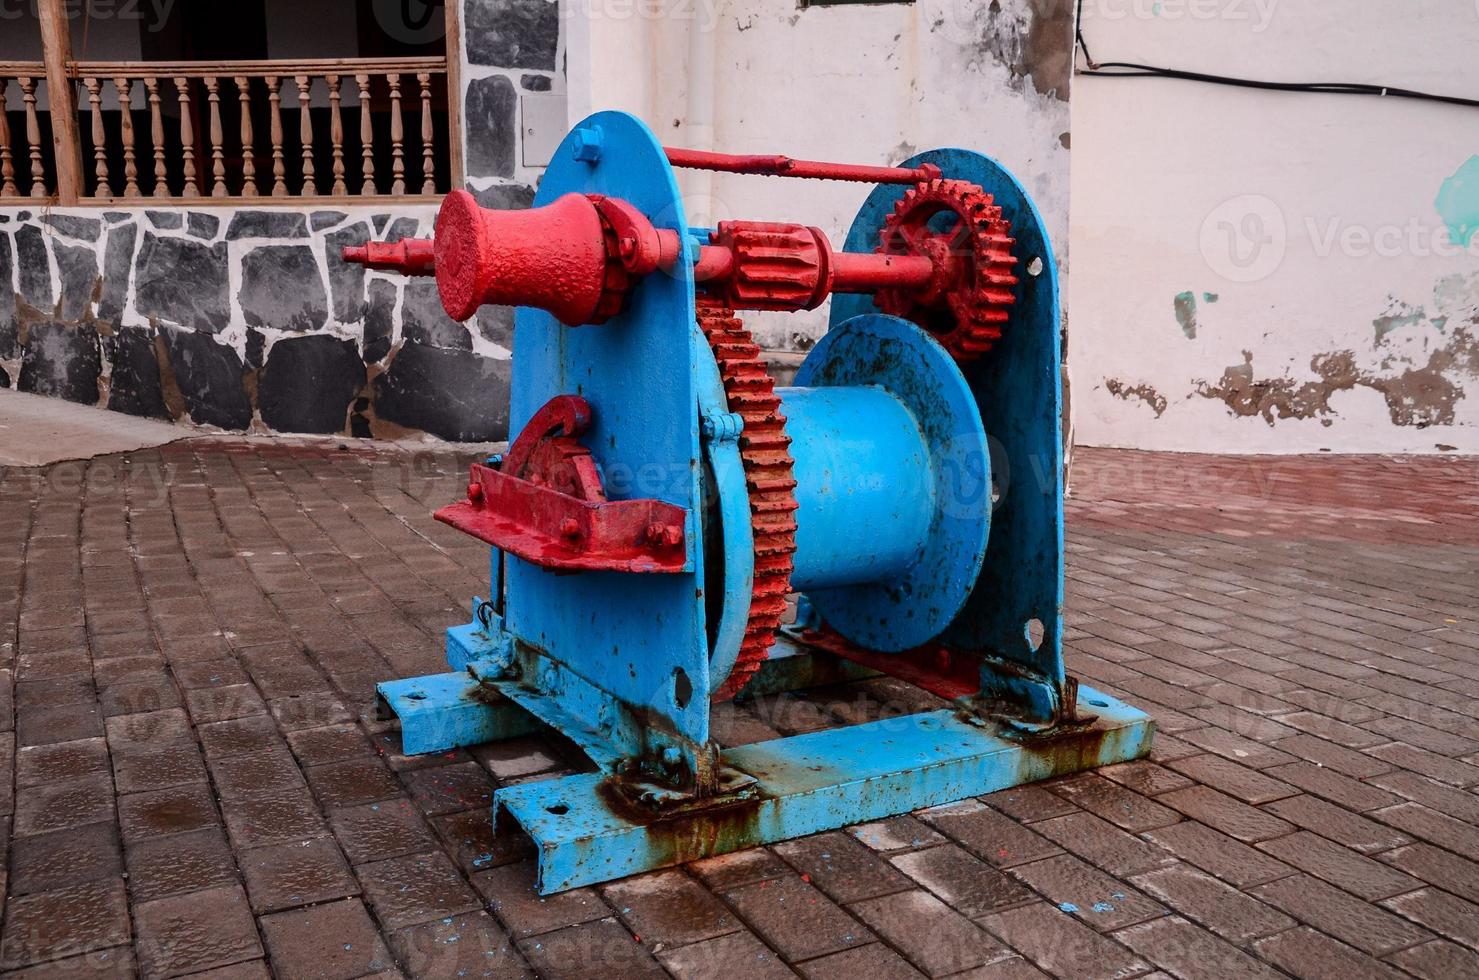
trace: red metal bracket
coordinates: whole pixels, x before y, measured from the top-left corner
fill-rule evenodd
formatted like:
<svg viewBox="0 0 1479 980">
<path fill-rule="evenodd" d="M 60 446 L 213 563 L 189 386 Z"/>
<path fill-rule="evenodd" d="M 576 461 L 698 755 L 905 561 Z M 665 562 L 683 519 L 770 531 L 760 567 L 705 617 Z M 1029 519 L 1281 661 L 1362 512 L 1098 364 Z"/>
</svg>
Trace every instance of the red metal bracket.
<svg viewBox="0 0 1479 980">
<path fill-rule="evenodd" d="M 438 509 L 434 518 L 506 552 L 544 568 L 559 571 L 615 571 L 639 573 L 671 573 L 685 570 L 684 532 L 688 512 L 682 507 L 654 499 L 607 501 L 594 459 L 576 438 L 588 430 L 592 418 L 590 405 L 582 398 L 567 395 L 554 398 L 535 413 L 506 454 L 500 470 L 481 464 L 472 465 L 466 500 Z"/>
<path fill-rule="evenodd" d="M 906 652 L 887 654 L 868 650 L 852 643 L 826 626 L 820 629 L 807 630 L 799 635 L 802 642 L 841 658 L 905 681 L 947 700 L 973 696 L 981 691 L 981 658 L 937 644 L 929 644 Z"/>
</svg>

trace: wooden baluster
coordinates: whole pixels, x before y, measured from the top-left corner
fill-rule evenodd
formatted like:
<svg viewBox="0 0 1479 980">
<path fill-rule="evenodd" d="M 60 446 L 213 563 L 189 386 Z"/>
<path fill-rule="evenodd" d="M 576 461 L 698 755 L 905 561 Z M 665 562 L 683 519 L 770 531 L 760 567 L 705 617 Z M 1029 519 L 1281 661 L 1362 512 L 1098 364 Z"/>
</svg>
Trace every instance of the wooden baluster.
<svg viewBox="0 0 1479 980">
<path fill-rule="evenodd" d="M 165 146 L 165 134 L 162 113 L 162 105 L 157 77 L 144 77 L 144 81 L 150 113 L 152 152 L 154 164 L 154 180 L 150 197 L 169 197 L 167 158 Z"/>
<path fill-rule="evenodd" d="M 41 147 L 41 131 L 37 112 L 36 79 L 31 77 L 19 77 L 17 81 L 22 93 L 26 117 L 26 134 L 29 151 L 31 178 L 29 195 L 34 198 L 46 197 L 45 172 Z"/>
<path fill-rule="evenodd" d="M 101 85 L 97 77 L 86 77 L 82 80 L 87 90 L 91 111 L 91 128 L 96 178 L 95 197 L 106 198 L 112 197 L 113 193 L 109 183 L 109 176 L 102 111 Z"/>
<path fill-rule="evenodd" d="M 120 102 L 121 139 L 124 157 L 124 197 L 139 197 L 140 192 L 137 180 L 137 169 L 135 151 L 135 137 L 132 118 L 132 106 L 131 99 L 132 83 L 130 79 L 116 76 L 113 81 Z"/>
<path fill-rule="evenodd" d="M 374 151 L 373 146 L 374 138 L 372 118 L 370 107 L 371 95 L 369 74 L 356 74 L 356 81 L 359 98 L 360 124 L 360 133 L 362 149 L 362 181 L 361 196 L 377 196 L 378 190 L 375 178 Z"/>
<path fill-rule="evenodd" d="M 392 158 L 392 178 L 391 195 L 405 195 L 404 164 L 404 121 L 402 113 L 400 85 L 401 77 L 399 73 L 387 73 L 387 79 L 390 90 Z"/>
<path fill-rule="evenodd" d="M 256 185 L 256 168 L 254 156 L 254 137 L 251 113 L 250 77 L 237 76 L 234 81 L 239 91 L 239 103 L 241 116 L 240 133 L 243 181 L 241 197 L 258 197 L 258 189 Z"/>
<path fill-rule="evenodd" d="M 189 78 L 181 76 L 174 79 L 180 108 L 180 136 L 183 153 L 183 168 L 184 182 L 181 196 L 189 198 L 198 197 L 200 193 L 197 178 L 192 110 L 190 105 Z"/>
<path fill-rule="evenodd" d="M 432 74 L 423 72 L 416 75 L 420 86 L 422 107 L 421 122 L 423 181 L 421 193 L 425 195 L 432 195 L 436 193 L 434 147 L 434 128 L 432 116 L 432 93 L 431 88 Z"/>
<path fill-rule="evenodd" d="M 19 193 L 14 178 L 15 173 L 11 143 L 11 133 L 9 127 L 7 97 L 8 80 L 0 76 L 0 197 L 17 197 Z"/>
<path fill-rule="evenodd" d="M 299 94 L 300 112 L 300 140 L 302 155 L 302 175 L 303 179 L 300 194 L 306 196 L 312 196 L 318 193 L 315 175 L 314 150 L 314 135 L 311 117 L 311 96 L 312 78 L 306 75 L 297 75 L 296 82 Z"/>
<path fill-rule="evenodd" d="M 212 184 L 211 197 L 228 197 L 224 151 L 224 136 L 220 105 L 219 82 L 216 76 L 206 76 L 205 81 L 210 109 L 210 137 L 212 148 Z"/>
<path fill-rule="evenodd" d="M 271 108 L 271 124 L 270 135 L 272 150 L 272 166 L 274 178 L 274 184 L 271 196 L 287 196 L 288 191 L 285 179 L 285 164 L 283 150 L 283 131 L 281 113 L 281 103 L 280 80 L 277 76 L 268 76 L 266 80 Z"/>
<path fill-rule="evenodd" d="M 341 80 L 339 75 L 330 74 L 326 76 L 331 106 L 332 173 L 333 177 L 332 193 L 336 195 L 347 195 L 343 146 L 344 133 L 341 109 Z"/>
</svg>

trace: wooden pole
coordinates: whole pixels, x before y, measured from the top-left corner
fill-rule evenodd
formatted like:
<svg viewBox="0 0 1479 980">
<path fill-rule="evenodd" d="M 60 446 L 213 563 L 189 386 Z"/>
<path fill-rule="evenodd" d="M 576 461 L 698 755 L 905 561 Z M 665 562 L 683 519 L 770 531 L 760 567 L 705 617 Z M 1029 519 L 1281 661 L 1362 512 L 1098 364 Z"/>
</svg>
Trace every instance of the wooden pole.
<svg viewBox="0 0 1479 980">
<path fill-rule="evenodd" d="M 75 103 L 75 94 L 68 66 L 72 59 L 70 27 L 67 17 L 65 0 L 39 0 L 39 10 L 51 121 L 57 183 L 56 190 L 60 205 L 74 205 L 80 199 L 83 187 L 79 129 Z"/>
</svg>

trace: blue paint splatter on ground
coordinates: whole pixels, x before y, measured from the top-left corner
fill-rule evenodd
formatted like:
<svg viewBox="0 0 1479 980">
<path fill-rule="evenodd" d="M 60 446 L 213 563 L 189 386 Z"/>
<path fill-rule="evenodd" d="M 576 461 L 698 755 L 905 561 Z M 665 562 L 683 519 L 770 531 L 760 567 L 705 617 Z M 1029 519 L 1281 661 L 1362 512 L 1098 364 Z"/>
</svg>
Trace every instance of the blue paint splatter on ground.
<svg viewBox="0 0 1479 980">
<path fill-rule="evenodd" d="M 1104 913 L 1115 911 L 1115 906 L 1104 902 L 1097 902 L 1092 907 L 1093 912 Z"/>
<path fill-rule="evenodd" d="M 1079 907 L 1075 904 L 1070 902 L 1061 902 L 1058 907 L 1062 911 L 1070 913 L 1079 911 Z"/>
<path fill-rule="evenodd" d="M 1448 228 L 1450 241 L 1460 247 L 1467 248 L 1476 232 L 1479 232 L 1479 155 L 1474 155 L 1442 184 L 1435 202 L 1436 209 Z"/>
</svg>

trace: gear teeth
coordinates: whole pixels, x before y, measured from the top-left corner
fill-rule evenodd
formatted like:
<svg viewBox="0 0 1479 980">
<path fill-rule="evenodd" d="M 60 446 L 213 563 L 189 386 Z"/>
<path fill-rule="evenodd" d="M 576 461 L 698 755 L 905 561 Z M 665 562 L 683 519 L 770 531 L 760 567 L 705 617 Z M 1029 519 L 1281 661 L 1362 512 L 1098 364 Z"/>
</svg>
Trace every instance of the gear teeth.
<svg viewBox="0 0 1479 980">
<path fill-rule="evenodd" d="M 794 463 L 774 382 L 764 370 L 760 349 L 733 311 L 714 300 L 699 297 L 697 322 L 708 340 L 719 367 L 729 407 L 745 420 L 739 444 L 749 497 L 755 558 L 752 592 L 746 629 L 734 667 L 713 697 L 714 702 L 735 697 L 766 660 L 787 605 L 796 544 Z"/>
<path fill-rule="evenodd" d="M 955 322 L 947 328 L 931 328 L 931 332 L 958 361 L 970 361 L 989 351 L 1002 335 L 1001 324 L 1007 322 L 1015 295 L 1011 290 L 1019 281 L 1013 271 L 1018 261 L 1012 253 L 1016 243 L 1000 206 L 980 187 L 965 181 L 939 177 L 913 185 L 900 196 L 878 233 L 879 252 L 891 254 L 920 254 L 924 240 L 942 237 L 930 231 L 928 221 L 936 215 L 949 210 L 959 216 L 959 224 L 949 233 L 952 250 L 958 247 L 970 253 L 970 279 L 951 288 L 942 299 L 925 306 L 912 292 L 896 289 L 882 290 L 875 294 L 875 303 L 880 310 L 925 324 L 943 312 Z"/>
</svg>

